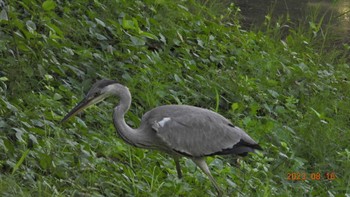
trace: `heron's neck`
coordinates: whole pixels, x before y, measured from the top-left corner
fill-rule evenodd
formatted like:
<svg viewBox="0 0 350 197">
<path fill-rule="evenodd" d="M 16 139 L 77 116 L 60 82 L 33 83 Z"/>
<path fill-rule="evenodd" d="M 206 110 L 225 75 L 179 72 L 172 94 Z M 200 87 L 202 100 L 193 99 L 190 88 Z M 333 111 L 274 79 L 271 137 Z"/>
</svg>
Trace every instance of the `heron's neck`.
<svg viewBox="0 0 350 197">
<path fill-rule="evenodd" d="M 118 84 L 117 86 L 118 86 L 115 91 L 115 93 L 119 98 L 120 100 L 118 106 L 115 107 L 117 108 L 119 113 L 118 115 L 122 115 L 124 118 L 124 115 L 129 109 L 131 105 L 131 96 L 130 92 L 128 88 L 122 85 Z"/>
<path fill-rule="evenodd" d="M 113 117 L 113 122 L 119 136 L 125 141 L 130 144 L 134 146 L 138 146 L 140 140 L 142 140 L 140 137 L 139 132 L 128 125 L 127 125 L 125 121 L 124 116 L 129 109 L 131 104 L 131 95 L 127 87 L 118 84 L 118 87 L 115 88 L 115 95 L 119 97 L 120 101 L 119 100 L 119 105 L 114 108 Z"/>
</svg>

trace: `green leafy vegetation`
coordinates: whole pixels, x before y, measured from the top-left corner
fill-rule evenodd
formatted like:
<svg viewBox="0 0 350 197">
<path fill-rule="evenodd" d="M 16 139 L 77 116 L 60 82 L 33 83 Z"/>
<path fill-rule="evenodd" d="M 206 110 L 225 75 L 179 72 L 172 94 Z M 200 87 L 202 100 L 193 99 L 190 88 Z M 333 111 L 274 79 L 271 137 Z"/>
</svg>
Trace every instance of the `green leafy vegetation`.
<svg viewBox="0 0 350 197">
<path fill-rule="evenodd" d="M 58 122 L 81 99 L 94 80 L 102 78 L 115 79 L 129 87 L 133 97 L 132 107 L 126 118 L 129 125 L 138 127 L 142 114 L 154 107 L 165 104 L 188 104 L 207 108 L 217 111 L 248 132 L 264 148 L 264 152 L 250 155 L 237 163 L 233 157 L 211 157 L 207 159 L 213 174 L 228 196 L 335 196 L 350 195 L 350 119 L 349 44 L 344 44 L 339 47 L 332 47 L 330 35 L 321 30 L 320 21 L 309 21 L 309 27 L 283 29 L 284 24 L 271 22 L 267 16 L 265 32 L 243 30 L 239 23 L 239 9 L 233 5 L 219 7 L 215 4 L 202 4 L 195 1 L 125 1 L 121 0 L 111 1 L 38 1 L 24 0 L 4 2 L 0 1 L 0 196 L 214 196 L 215 192 L 206 176 L 188 159 L 182 159 L 184 180 L 178 179 L 173 161 L 162 153 L 130 147 L 117 137 L 111 121 L 112 108 L 118 101 L 110 99 L 97 106 L 87 109 L 85 113 L 63 125 Z"/>
</svg>

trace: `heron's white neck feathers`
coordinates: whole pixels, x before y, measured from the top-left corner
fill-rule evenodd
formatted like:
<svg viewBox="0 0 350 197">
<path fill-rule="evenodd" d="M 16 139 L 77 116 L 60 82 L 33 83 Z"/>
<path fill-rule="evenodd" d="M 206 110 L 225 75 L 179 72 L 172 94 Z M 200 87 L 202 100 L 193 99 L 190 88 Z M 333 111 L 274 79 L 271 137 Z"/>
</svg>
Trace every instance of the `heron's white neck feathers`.
<svg viewBox="0 0 350 197">
<path fill-rule="evenodd" d="M 142 143 L 145 138 L 145 137 L 141 131 L 141 133 L 127 125 L 124 118 L 125 113 L 129 110 L 131 103 L 131 95 L 127 87 L 120 84 L 112 84 L 105 87 L 104 90 L 107 94 L 114 95 L 118 97 L 119 97 L 119 103 L 115 108 L 113 112 L 113 122 L 118 134 L 123 140 L 132 145 L 138 147 L 143 147 Z"/>
<path fill-rule="evenodd" d="M 109 85 L 104 88 L 103 89 L 103 94 L 106 94 L 107 96 L 114 95 L 120 98 L 119 104 L 117 107 L 123 112 L 123 116 L 129 109 L 131 104 L 131 95 L 129 90 L 127 87 L 120 84 L 115 83 L 110 85 Z"/>
</svg>

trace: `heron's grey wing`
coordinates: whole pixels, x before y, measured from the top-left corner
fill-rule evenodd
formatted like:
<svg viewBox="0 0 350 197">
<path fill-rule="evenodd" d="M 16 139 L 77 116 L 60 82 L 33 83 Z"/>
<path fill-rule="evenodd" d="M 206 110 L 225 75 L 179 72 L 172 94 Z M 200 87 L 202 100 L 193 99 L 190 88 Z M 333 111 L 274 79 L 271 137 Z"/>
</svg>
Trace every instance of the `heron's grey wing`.
<svg viewBox="0 0 350 197">
<path fill-rule="evenodd" d="M 173 150 L 185 155 L 190 156 L 198 157 L 217 154 L 228 154 L 233 153 L 240 154 L 253 151 L 253 146 L 258 144 L 241 129 L 232 125 L 226 118 L 214 112 L 205 109 L 188 106 L 177 106 L 177 108 L 172 106 L 167 110 L 160 110 L 153 112 L 157 117 L 148 120 L 153 121 L 152 127 L 160 138 Z M 171 111 L 164 113 L 162 111 Z"/>
</svg>

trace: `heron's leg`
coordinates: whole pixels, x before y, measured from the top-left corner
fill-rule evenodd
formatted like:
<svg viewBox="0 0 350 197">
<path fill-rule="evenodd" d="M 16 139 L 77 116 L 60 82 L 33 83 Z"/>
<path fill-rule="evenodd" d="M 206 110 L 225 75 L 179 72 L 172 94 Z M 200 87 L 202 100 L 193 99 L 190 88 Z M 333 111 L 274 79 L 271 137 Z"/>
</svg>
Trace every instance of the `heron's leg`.
<svg viewBox="0 0 350 197">
<path fill-rule="evenodd" d="M 179 180 L 180 179 L 182 178 L 182 174 L 181 167 L 179 161 L 179 157 L 176 157 L 175 155 L 174 159 L 175 163 L 178 176 Z"/>
<path fill-rule="evenodd" d="M 209 169 L 207 163 L 206 163 L 204 158 L 192 158 L 192 159 L 197 166 L 207 175 L 214 186 L 218 193 L 218 196 L 222 196 L 223 192 L 223 191 L 219 186 L 212 175 L 211 174 Z"/>
</svg>

